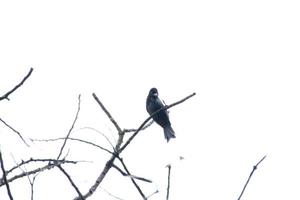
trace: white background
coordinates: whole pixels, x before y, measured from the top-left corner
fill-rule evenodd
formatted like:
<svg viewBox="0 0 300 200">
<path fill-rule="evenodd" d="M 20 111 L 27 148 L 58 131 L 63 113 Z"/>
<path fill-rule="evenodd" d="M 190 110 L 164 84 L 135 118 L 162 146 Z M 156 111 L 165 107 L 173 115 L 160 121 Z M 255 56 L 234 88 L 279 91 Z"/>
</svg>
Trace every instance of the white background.
<svg viewBox="0 0 300 200">
<path fill-rule="evenodd" d="M 31 67 L 35 68 L 33 74 L 22 87 L 10 96 L 11 101 L 0 101 L 0 117 L 22 133 L 25 138 L 53 138 L 66 136 L 76 112 L 78 94 L 82 95 L 81 113 L 72 136 L 87 139 L 105 147 L 110 148 L 102 136 L 94 131 L 80 128 L 92 127 L 106 134 L 112 141 L 117 137 L 115 129 L 91 96 L 92 92 L 96 93 L 119 123 L 122 128 L 137 128 L 148 115 L 145 110 L 145 100 L 150 88 L 157 87 L 161 97 L 168 105 L 194 92 L 197 96 L 170 110 L 170 116 L 177 138 L 167 143 L 164 139 L 162 129 L 155 124 L 145 131 L 140 133 L 123 154 L 124 159 L 133 174 L 152 179 L 154 184 L 139 183 L 147 195 L 157 190 L 161 191 L 151 199 L 165 199 L 167 173 L 166 164 L 173 163 L 170 200 L 193 199 L 237 199 L 254 164 L 267 155 L 252 178 L 244 196 L 244 200 L 257 199 L 300 199 L 299 185 L 300 181 L 299 130 L 300 111 L 299 78 L 300 30 L 299 26 L 300 8 L 298 1 L 216 1 L 33 1 L 24 1 L 0 1 L 0 95 L 4 94 L 22 79 Z M 64 166 L 84 194 L 94 182 L 109 155 L 101 150 L 74 142 L 68 142 L 69 154 L 67 158 L 77 160 L 94 161 Z M 25 147 L 17 136 L 0 123 L 0 143 L 7 169 L 13 167 L 15 160 L 30 158 L 56 158 L 62 142 L 48 143 L 32 143 L 30 148 Z M 57 170 L 41 173 L 35 181 L 35 200 L 60 199 L 71 199 L 77 195 L 66 178 Z M 100 186 L 125 200 L 141 198 L 129 179 L 122 176 L 113 168 Z M 12 193 L 17 200 L 25 200 L 30 198 L 28 179 L 11 183 Z M 100 189 L 89 199 L 115 199 Z M 7 199 L 5 187 L 0 187 L 0 199 Z M 178 156 L 183 156 L 185 160 L 179 161 Z"/>
</svg>

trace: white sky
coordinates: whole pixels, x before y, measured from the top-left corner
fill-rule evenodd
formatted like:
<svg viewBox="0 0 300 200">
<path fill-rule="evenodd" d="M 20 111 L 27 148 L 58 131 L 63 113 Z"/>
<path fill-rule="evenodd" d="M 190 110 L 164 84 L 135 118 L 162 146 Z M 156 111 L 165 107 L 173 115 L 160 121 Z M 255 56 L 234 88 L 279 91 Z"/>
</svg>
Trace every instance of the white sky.
<svg viewBox="0 0 300 200">
<path fill-rule="evenodd" d="M 155 125 L 140 133 L 130 146 L 124 151 L 123 156 L 132 173 L 156 181 L 152 185 L 140 183 L 147 195 L 158 189 L 162 191 L 151 199 L 164 199 L 167 173 L 166 164 L 173 162 L 171 193 L 171 200 L 194 199 L 214 200 L 219 199 L 237 199 L 253 165 L 263 156 L 268 156 L 255 173 L 242 200 L 258 199 L 300 199 L 299 185 L 300 175 L 299 139 L 300 101 L 299 88 L 300 22 L 299 1 L 231 1 L 60 1 L 30 1 L 0 1 L 0 96 L 20 81 L 32 66 L 34 73 L 21 88 L 10 96 L 11 101 L 0 101 L 0 116 L 23 134 L 27 138 L 52 138 L 65 136 L 73 120 L 77 107 L 77 96 L 82 93 L 82 109 L 73 136 L 87 138 L 101 145 L 109 147 L 102 137 L 90 130 L 78 130 L 87 126 L 95 128 L 112 138 L 116 131 L 90 95 L 95 92 L 111 112 L 122 128 L 137 128 L 148 115 L 145 110 L 145 100 L 149 89 L 154 86 L 158 88 L 161 97 L 168 105 L 194 92 L 198 94 L 188 101 L 170 110 L 170 118 L 178 138 L 166 144 L 161 128 Z M 103 152 L 88 146 L 70 142 L 68 146 L 70 150 L 68 159 L 95 161 L 91 163 L 83 163 L 65 166 L 84 194 L 99 174 L 108 155 Z M 34 143 L 29 149 L 24 146 L 16 135 L 0 123 L 0 142 L 7 168 L 14 165 L 12 155 L 18 160 L 33 157 L 57 157 L 61 143 Z M 64 176 L 57 169 L 38 175 L 36 183 L 35 200 L 62 199 L 71 199 L 77 195 Z M 122 177 L 113 168 L 101 186 L 125 200 L 140 199 L 139 195 L 129 179 Z M 11 184 L 15 199 L 29 200 L 29 186 L 26 179 Z M 100 190 L 89 199 L 113 199 Z M 0 187 L 0 199 L 7 199 L 5 187 Z M 184 156 L 185 160 L 178 162 L 178 156 Z"/>
</svg>

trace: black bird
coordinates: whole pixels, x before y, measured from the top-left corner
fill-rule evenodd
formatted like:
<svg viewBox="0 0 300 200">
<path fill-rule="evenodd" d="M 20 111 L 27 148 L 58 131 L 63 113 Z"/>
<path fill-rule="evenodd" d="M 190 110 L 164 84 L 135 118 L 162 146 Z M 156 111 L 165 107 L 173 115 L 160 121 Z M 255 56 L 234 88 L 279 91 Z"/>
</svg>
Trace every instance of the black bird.
<svg viewBox="0 0 300 200">
<path fill-rule="evenodd" d="M 164 130 L 165 140 L 166 138 L 167 142 L 172 138 L 175 138 L 175 133 L 172 128 L 170 123 L 168 114 L 167 110 L 162 110 L 153 116 L 153 120 L 163 128 Z M 146 103 L 146 108 L 147 112 L 151 115 L 156 111 L 161 109 L 165 107 L 165 106 L 162 102 L 158 97 L 158 92 L 156 88 L 152 88 L 149 92 Z"/>
</svg>

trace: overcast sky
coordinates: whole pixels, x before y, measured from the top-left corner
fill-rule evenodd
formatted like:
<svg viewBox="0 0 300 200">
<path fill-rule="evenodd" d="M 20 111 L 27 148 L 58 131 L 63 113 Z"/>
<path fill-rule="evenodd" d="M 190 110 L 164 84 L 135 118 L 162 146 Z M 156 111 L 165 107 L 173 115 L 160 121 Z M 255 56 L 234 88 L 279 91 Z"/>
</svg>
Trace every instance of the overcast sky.
<svg viewBox="0 0 300 200">
<path fill-rule="evenodd" d="M 300 6 L 298 1 L 269 1 L 265 0 L 241 1 L 71 1 L 64 0 L 55 1 L 0 1 L 0 96 L 20 81 L 33 66 L 34 72 L 23 86 L 10 96 L 11 101 L 0 101 L 0 117 L 22 133 L 25 138 L 47 139 L 66 136 L 77 110 L 77 96 L 81 94 L 81 113 L 71 136 L 88 139 L 109 148 L 108 144 L 101 135 L 85 127 L 92 127 L 107 135 L 113 142 L 117 135 L 115 129 L 91 96 L 93 92 L 97 94 L 122 128 L 137 128 L 146 118 L 145 100 L 150 88 L 157 87 L 161 97 L 168 105 L 194 92 L 196 96 L 184 103 L 170 109 L 170 119 L 177 138 L 166 144 L 162 129 L 155 124 L 139 134 L 122 155 L 132 173 L 153 180 L 154 184 L 141 183 L 141 187 L 149 195 L 157 189 L 161 191 L 150 199 L 160 200 L 165 198 L 167 175 L 166 165 L 172 163 L 171 191 L 170 200 L 190 199 L 227 200 L 237 199 L 252 168 L 263 156 L 268 155 L 255 173 L 244 195 L 243 200 L 257 199 L 300 199 L 299 187 L 300 173 L 299 139 L 300 101 L 299 89 L 300 85 L 299 59 L 300 51 Z M 67 147 L 69 151 L 68 159 L 94 161 L 65 166 L 83 193 L 93 184 L 109 156 L 104 152 L 86 145 L 70 142 Z M 4 125 L 0 123 L 0 143 L 7 169 L 14 165 L 14 159 L 57 157 L 61 143 L 31 143 L 30 149 L 23 145 L 19 138 Z M 71 199 L 77 195 L 67 180 L 57 169 L 38 175 L 35 186 L 35 200 Z M 113 194 L 125 200 L 141 199 L 130 180 L 112 169 L 101 186 Z M 26 179 L 11 184 L 13 194 L 16 200 L 30 199 L 29 186 Z M 89 199 L 114 199 L 100 189 Z M 5 187 L 0 187 L 0 200 L 7 199 Z M 184 156 L 184 160 L 180 161 L 178 156 Z"/>
</svg>

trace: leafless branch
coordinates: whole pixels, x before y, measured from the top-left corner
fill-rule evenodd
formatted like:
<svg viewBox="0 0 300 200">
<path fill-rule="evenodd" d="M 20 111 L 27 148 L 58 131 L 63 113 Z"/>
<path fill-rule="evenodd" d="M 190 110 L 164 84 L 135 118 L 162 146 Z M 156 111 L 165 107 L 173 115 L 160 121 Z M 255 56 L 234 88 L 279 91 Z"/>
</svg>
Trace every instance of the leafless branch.
<svg viewBox="0 0 300 200">
<path fill-rule="evenodd" d="M 24 138 L 22 136 L 20 132 L 16 130 L 2 119 L 0 117 L 0 121 L 6 126 L 18 135 L 21 139 L 25 145 L 29 147 L 29 146 L 26 142 Z"/>
<path fill-rule="evenodd" d="M 120 127 L 116 121 L 114 119 L 109 112 L 102 103 L 96 95 L 94 92 L 93 94 L 92 94 L 97 103 L 98 103 L 107 116 L 114 125 L 118 132 L 120 134 L 122 131 Z"/>
<path fill-rule="evenodd" d="M 22 86 L 24 82 L 28 79 L 31 74 L 33 70 L 33 68 L 30 68 L 29 72 L 28 73 L 22 80 L 22 81 L 9 91 L 2 96 L 0 97 L 0 101 L 5 99 L 10 100 L 9 98 L 8 98 L 10 94 L 11 94 L 15 91 L 21 86 Z"/>
<path fill-rule="evenodd" d="M 67 136 L 66 136 L 62 146 L 61 148 L 58 156 L 57 159 L 59 159 L 62 153 L 68 139 L 71 133 L 78 118 L 79 113 L 80 109 L 81 98 L 80 100 L 81 95 L 79 95 L 78 98 L 78 106 L 75 118 L 70 129 L 69 130 Z"/>
<path fill-rule="evenodd" d="M 141 131 L 144 130 L 149 127 L 153 124 L 154 120 L 152 120 L 142 128 Z M 138 130 L 136 129 L 124 129 L 123 131 L 124 133 L 135 132 Z"/>
<path fill-rule="evenodd" d="M 31 190 L 31 200 L 33 200 L 34 190 L 34 185 L 36 178 L 38 174 L 38 173 L 34 175 L 32 179 L 32 181 L 29 175 L 27 175 L 27 178 L 29 182 Z M 27 174 L 27 170 L 25 165 L 24 167 L 24 171 L 21 166 L 23 165 L 19 165 L 16 161 L 14 157 L 13 158 L 16 165 L 22 172 Z"/>
<path fill-rule="evenodd" d="M 109 143 L 113 150 L 114 148 L 114 146 L 107 136 L 103 133 L 96 129 L 91 127 L 83 127 L 78 130 L 85 129 L 89 129 L 94 131 L 98 133 L 105 138 L 108 143 Z"/>
<path fill-rule="evenodd" d="M 79 161 L 64 160 L 63 158 L 63 160 L 49 159 L 36 159 L 30 158 L 29 160 L 23 161 L 23 160 L 15 166 L 8 170 L 6 173 L 7 174 L 11 173 L 13 171 L 18 168 L 22 167 L 24 165 L 35 162 L 49 162 L 68 163 L 75 164 Z"/>
<path fill-rule="evenodd" d="M 127 174 L 132 178 L 131 179 L 131 180 L 141 196 L 143 196 L 141 197 L 145 200 L 147 199 L 146 197 L 139 186 L 134 179 L 134 178 L 131 177 L 132 176 L 125 164 L 122 158 L 118 157 L 118 158 Z"/>
<path fill-rule="evenodd" d="M 2 179 L 4 183 L 6 186 L 8 195 L 10 199 L 11 200 L 13 200 L 13 197 L 10 190 L 9 183 L 7 179 L 5 170 L 4 163 L 2 156 L 2 153 L 0 149 L 0 162 L 3 175 L 3 178 Z"/>
<path fill-rule="evenodd" d="M 122 198 L 115 196 L 117 195 L 112 194 L 108 191 L 105 189 L 101 187 L 102 190 L 110 196 L 118 200 L 123 200 L 125 199 L 120 199 Z"/>
<path fill-rule="evenodd" d="M 266 158 L 266 154 L 256 165 L 254 165 L 252 170 L 246 182 L 240 195 L 238 198 L 238 200 L 240 200 L 249 182 L 253 174 L 257 168 L 260 163 Z"/>
<path fill-rule="evenodd" d="M 96 144 L 89 141 L 88 141 L 81 139 L 69 137 L 68 140 L 75 141 L 87 144 L 98 148 L 107 152 L 111 154 L 115 154 L 113 152 L 101 146 Z M 61 137 L 63 138 L 46 139 L 30 139 L 31 141 L 36 142 L 52 142 L 60 140 L 65 140 L 65 137 Z"/>
<path fill-rule="evenodd" d="M 60 160 L 62 161 L 55 160 L 54 162 L 50 162 L 46 165 L 43 166 L 24 173 L 25 172 L 23 172 L 8 179 L 7 180 L 8 184 L 9 183 L 17 179 L 34 174 L 45 171 L 45 170 L 49 170 L 59 165 L 67 163 L 65 160 Z M 0 187 L 4 185 L 5 183 L 3 179 L 0 179 Z M 69 163 L 76 164 L 76 162 L 67 162 Z"/>
<path fill-rule="evenodd" d="M 159 190 L 157 190 L 155 191 L 148 196 L 147 197 L 148 200 L 153 196 L 158 193 L 159 193 Z"/>
<path fill-rule="evenodd" d="M 152 183 L 152 181 L 148 179 L 141 177 L 133 175 L 130 175 L 125 172 L 117 166 L 114 164 L 113 164 L 112 168 L 113 167 L 118 171 L 124 176 L 125 176 L 136 179 L 137 180 L 143 181 L 145 182 Z"/>
<path fill-rule="evenodd" d="M 169 194 L 170 188 L 170 184 L 171 170 L 171 165 L 169 165 L 171 164 L 167 165 L 168 171 L 168 182 L 167 191 L 166 200 L 169 200 Z"/>
<path fill-rule="evenodd" d="M 65 171 L 61 165 L 59 165 L 57 166 L 68 179 L 71 184 L 78 194 L 81 199 L 82 200 L 84 200 L 84 198 L 79 189 L 74 182 L 69 174 Z"/>
<path fill-rule="evenodd" d="M 103 169 L 93 185 L 92 185 L 87 193 L 83 196 L 85 199 L 91 196 L 96 190 L 105 177 L 107 173 L 110 169 L 111 168 L 116 157 L 116 156 L 115 152 L 106 163 Z M 119 137 L 118 144 L 117 142 L 116 146 L 120 146 L 124 136 L 124 134 L 120 134 Z M 76 197 L 75 200 L 80 200 L 80 197 Z"/>
</svg>

